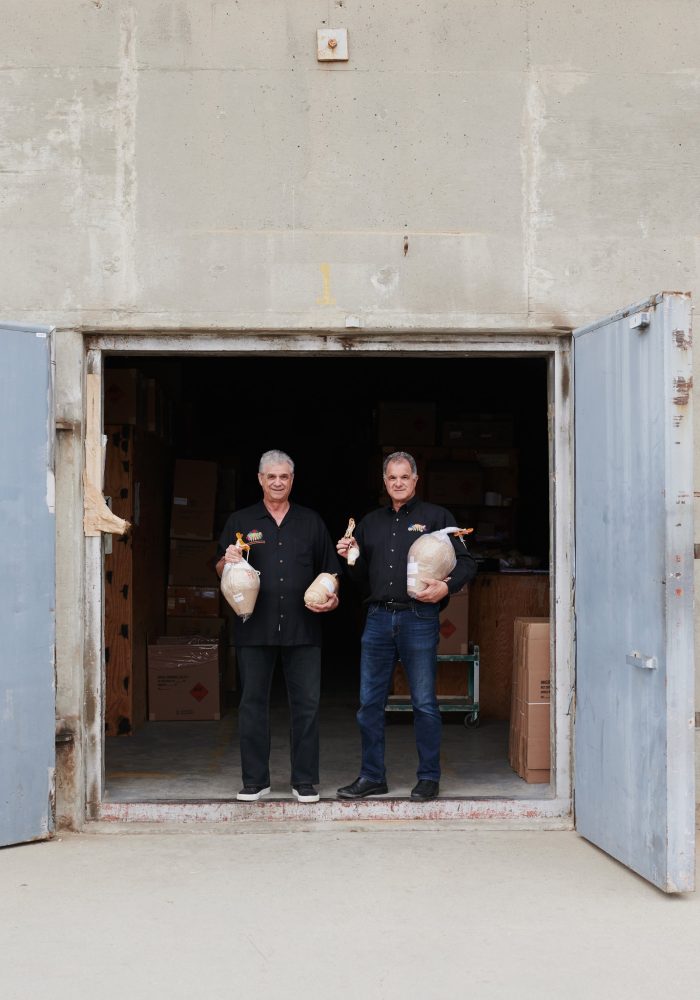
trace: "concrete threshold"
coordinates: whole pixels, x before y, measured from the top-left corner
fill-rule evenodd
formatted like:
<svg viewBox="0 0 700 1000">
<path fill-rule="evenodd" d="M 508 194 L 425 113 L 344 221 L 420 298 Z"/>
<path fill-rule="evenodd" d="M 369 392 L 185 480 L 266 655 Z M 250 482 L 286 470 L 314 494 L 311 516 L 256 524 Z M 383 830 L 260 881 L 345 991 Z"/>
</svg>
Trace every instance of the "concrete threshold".
<svg viewBox="0 0 700 1000">
<path fill-rule="evenodd" d="M 571 805 L 568 800 L 556 799 L 515 800 L 511 799 L 454 799 L 442 798 L 429 803 L 418 803 L 405 799 L 387 798 L 358 801 L 322 800 L 315 804 L 304 804 L 291 800 L 265 800 L 249 803 L 232 800 L 133 802 L 105 802 L 100 805 L 96 819 L 101 827 L 117 824 L 224 824 L 229 825 L 268 824 L 367 823 L 378 826 L 406 822 L 419 826 L 429 822 L 451 824 L 466 823 L 471 826 L 486 825 L 490 828 L 568 830 L 573 828 Z"/>
</svg>

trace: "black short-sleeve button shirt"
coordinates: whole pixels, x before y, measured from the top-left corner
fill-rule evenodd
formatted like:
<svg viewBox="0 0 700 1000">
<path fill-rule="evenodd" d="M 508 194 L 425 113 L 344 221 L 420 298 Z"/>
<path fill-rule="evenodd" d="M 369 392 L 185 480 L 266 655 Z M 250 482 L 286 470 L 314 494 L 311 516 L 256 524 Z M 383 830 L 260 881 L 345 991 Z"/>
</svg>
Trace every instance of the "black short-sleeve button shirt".
<svg viewBox="0 0 700 1000">
<path fill-rule="evenodd" d="M 217 559 L 222 557 L 228 545 L 235 544 L 237 531 L 250 546 L 249 562 L 260 574 L 260 589 L 253 615 L 244 623 L 234 618 L 234 640 L 236 646 L 263 645 L 321 645 L 321 615 L 306 609 L 303 599 L 304 591 L 320 572 L 339 574 L 340 568 L 335 549 L 327 529 L 319 515 L 310 509 L 293 503 L 279 526 L 261 502 L 231 514 L 220 536 Z"/>
</svg>

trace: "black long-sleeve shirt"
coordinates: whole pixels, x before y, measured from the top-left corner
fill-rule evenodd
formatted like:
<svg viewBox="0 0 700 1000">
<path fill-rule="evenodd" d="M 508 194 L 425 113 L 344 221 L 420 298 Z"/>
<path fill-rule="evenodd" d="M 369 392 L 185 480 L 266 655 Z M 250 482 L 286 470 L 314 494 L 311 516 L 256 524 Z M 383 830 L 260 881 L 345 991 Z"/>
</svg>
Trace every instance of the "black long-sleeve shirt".
<svg viewBox="0 0 700 1000">
<path fill-rule="evenodd" d="M 293 503 L 279 526 L 261 501 L 254 505 L 230 514 L 219 539 L 217 560 L 223 556 L 227 547 L 236 542 L 237 531 L 250 546 L 249 563 L 260 572 L 260 590 L 253 613 L 246 623 L 234 618 L 234 641 L 236 646 L 278 645 L 288 646 L 321 644 L 321 614 L 306 609 L 303 598 L 304 592 L 320 572 L 339 574 L 340 567 L 335 549 L 327 529 L 320 516 L 310 509 Z"/>
<path fill-rule="evenodd" d="M 352 580 L 364 586 L 367 592 L 367 601 L 395 601 L 404 603 L 410 601 L 407 591 L 407 557 L 411 544 L 421 535 L 446 527 L 456 525 L 453 515 L 445 508 L 421 500 L 415 496 L 395 512 L 392 505 L 375 510 L 364 517 L 358 525 L 354 535 L 360 549 L 360 554 L 354 566 L 347 566 L 347 572 Z M 461 540 L 449 535 L 458 560 L 447 584 L 449 594 L 456 593 L 476 576 L 476 563 Z M 441 608 L 447 604 L 448 598 L 439 603 Z"/>
</svg>

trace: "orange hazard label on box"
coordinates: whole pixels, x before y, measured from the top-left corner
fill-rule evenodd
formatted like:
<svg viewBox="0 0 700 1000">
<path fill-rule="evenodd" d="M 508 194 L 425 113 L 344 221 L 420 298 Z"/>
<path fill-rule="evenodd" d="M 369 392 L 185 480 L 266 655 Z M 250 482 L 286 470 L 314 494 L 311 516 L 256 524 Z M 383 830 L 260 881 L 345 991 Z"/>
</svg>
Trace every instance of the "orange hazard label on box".
<svg viewBox="0 0 700 1000">
<path fill-rule="evenodd" d="M 198 682 L 191 690 L 190 693 L 196 700 L 200 702 L 207 696 L 209 692 L 207 688 L 202 684 Z"/>
<path fill-rule="evenodd" d="M 445 619 L 440 626 L 440 633 L 442 637 L 448 639 L 456 632 L 457 628 L 449 619 Z"/>
</svg>

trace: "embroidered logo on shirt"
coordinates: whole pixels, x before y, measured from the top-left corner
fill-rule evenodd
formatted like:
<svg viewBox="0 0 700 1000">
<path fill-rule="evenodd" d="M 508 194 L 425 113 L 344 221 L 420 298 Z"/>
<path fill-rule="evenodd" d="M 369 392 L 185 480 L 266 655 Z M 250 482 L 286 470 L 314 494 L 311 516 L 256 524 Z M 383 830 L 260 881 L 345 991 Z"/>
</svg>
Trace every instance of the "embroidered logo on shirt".
<svg viewBox="0 0 700 1000">
<path fill-rule="evenodd" d="M 246 540 L 249 544 L 253 544 L 264 543 L 264 538 L 262 532 L 258 530 L 254 530 L 247 533 Z"/>
<path fill-rule="evenodd" d="M 412 532 L 425 532 L 427 529 L 427 525 L 416 523 L 412 525 L 406 530 Z"/>
</svg>

